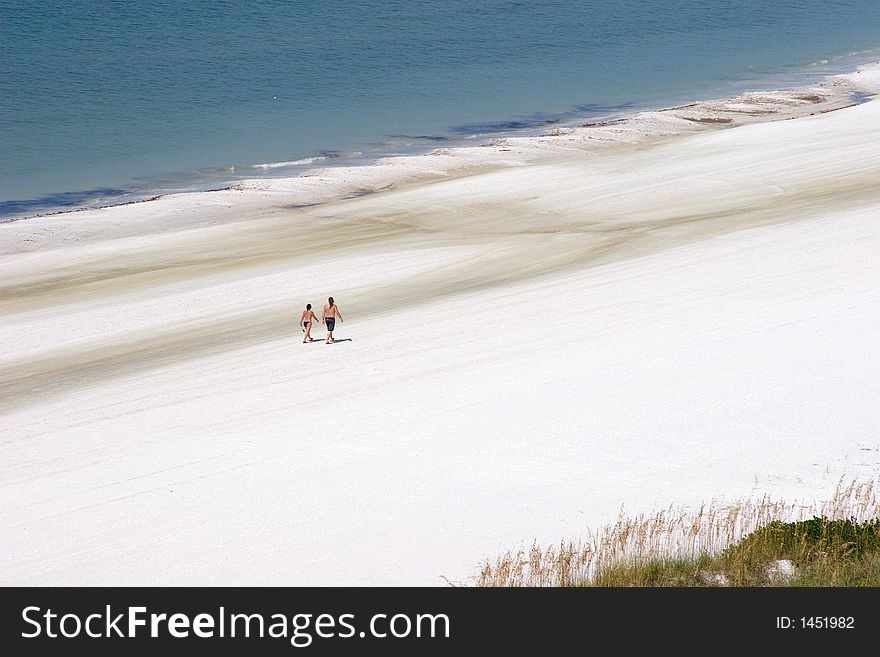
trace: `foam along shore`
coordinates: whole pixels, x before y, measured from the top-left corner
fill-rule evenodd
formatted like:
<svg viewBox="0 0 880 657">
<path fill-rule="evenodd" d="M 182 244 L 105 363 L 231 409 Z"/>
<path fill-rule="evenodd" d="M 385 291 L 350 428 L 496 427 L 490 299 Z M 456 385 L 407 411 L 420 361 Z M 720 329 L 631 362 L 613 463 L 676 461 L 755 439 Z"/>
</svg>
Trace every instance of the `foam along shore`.
<svg viewBox="0 0 880 657">
<path fill-rule="evenodd" d="M 0 224 L 0 521 L 0 584 L 439 584 L 467 580 L 482 559 L 533 540 L 547 545 L 606 523 L 624 506 L 633 512 L 755 493 L 810 500 L 831 494 L 840 477 L 879 477 L 880 301 L 880 99 L 853 104 L 853 92 L 880 92 L 880 67 L 874 65 L 810 88 L 695 104 L 599 125 L 557 128 L 550 134 L 380 161 L 368 167 L 320 169 L 299 178 L 246 182 L 226 191 L 164 197 L 155 201 Z M 332 293 L 345 315 L 334 345 L 302 344 L 297 322 L 303 303 L 319 304 Z"/>
</svg>

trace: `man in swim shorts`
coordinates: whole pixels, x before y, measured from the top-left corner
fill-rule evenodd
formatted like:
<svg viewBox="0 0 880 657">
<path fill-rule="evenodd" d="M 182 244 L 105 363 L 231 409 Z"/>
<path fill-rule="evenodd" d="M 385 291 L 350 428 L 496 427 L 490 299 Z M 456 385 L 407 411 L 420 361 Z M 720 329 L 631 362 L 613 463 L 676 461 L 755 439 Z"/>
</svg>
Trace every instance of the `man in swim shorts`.
<svg viewBox="0 0 880 657">
<path fill-rule="evenodd" d="M 344 321 L 340 312 L 334 301 L 333 297 L 329 297 L 328 302 L 324 307 L 322 313 L 322 319 L 327 329 L 327 338 L 325 342 L 327 344 L 334 342 L 333 333 L 337 317 L 341 323 Z"/>
</svg>

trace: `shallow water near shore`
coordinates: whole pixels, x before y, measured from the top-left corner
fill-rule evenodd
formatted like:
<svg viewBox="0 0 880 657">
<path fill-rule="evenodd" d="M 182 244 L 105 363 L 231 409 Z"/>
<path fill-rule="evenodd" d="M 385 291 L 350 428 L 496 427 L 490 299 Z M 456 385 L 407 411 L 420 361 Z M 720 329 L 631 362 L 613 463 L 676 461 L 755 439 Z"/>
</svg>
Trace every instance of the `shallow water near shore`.
<svg viewBox="0 0 880 657">
<path fill-rule="evenodd" d="M 730 93 L 738 89 L 796 84 L 875 57 L 866 51 L 880 45 L 880 4 L 863 0 L 764 3 L 760 1 L 649 3 L 631 0 L 582 3 L 566 0 L 530 3 L 388 2 L 380 4 L 340 2 L 186 6 L 168 2 L 73 5 L 57 2 L 30 5 L 0 0 L 5 63 L 0 69 L 0 220 L 66 208 L 120 203 L 162 193 L 217 188 L 239 178 L 293 175 L 312 166 L 367 162 L 376 156 L 471 142 L 494 134 L 534 130 L 575 118 L 612 116 L 641 108 Z"/>
</svg>

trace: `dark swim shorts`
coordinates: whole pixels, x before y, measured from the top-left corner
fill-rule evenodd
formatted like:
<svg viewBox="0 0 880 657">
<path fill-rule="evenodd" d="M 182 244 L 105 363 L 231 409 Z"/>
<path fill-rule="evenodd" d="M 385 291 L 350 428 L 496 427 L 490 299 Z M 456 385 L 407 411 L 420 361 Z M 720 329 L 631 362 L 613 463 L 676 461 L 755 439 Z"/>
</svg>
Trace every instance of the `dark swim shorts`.
<svg viewBox="0 0 880 657">
<path fill-rule="evenodd" d="M 335 324 L 335 318 L 333 317 L 329 317 L 325 319 L 326 323 L 326 326 L 327 330 L 331 332 L 334 330 Z"/>
</svg>

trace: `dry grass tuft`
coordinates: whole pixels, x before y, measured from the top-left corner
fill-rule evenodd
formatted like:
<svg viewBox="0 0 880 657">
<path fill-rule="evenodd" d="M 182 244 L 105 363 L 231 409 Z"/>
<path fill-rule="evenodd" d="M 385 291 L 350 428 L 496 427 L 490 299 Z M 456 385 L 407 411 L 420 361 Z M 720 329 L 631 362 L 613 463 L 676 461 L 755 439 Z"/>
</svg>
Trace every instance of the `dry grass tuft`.
<svg viewBox="0 0 880 657">
<path fill-rule="evenodd" d="M 475 580 L 476 586 L 523 587 L 614 585 L 654 586 L 659 585 L 722 585 L 742 583 L 755 584 L 752 570 L 747 574 L 743 564 L 732 563 L 729 553 L 720 561 L 725 550 L 756 530 L 774 521 L 793 522 L 819 516 L 830 519 L 845 519 L 862 522 L 880 517 L 880 499 L 876 482 L 845 482 L 841 478 L 830 500 L 820 503 L 778 502 L 767 497 L 727 504 L 714 501 L 693 511 L 671 507 L 652 514 L 628 518 L 622 514 L 615 523 L 589 535 L 577 542 L 565 542 L 545 548 L 535 544 L 529 548 L 505 553 L 493 562 L 484 562 Z"/>
</svg>

